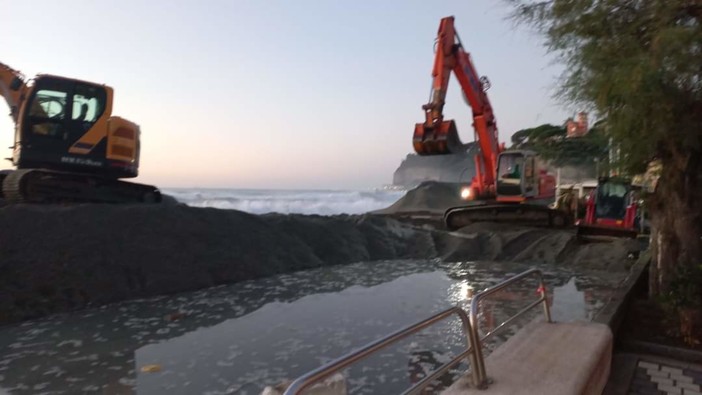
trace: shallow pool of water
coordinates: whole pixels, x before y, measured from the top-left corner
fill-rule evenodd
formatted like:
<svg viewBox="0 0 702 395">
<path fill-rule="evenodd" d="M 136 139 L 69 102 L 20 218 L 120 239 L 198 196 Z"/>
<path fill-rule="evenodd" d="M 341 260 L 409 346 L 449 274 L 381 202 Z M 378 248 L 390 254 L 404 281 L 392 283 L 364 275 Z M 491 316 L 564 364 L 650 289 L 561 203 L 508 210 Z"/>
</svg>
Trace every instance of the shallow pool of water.
<svg viewBox="0 0 702 395">
<path fill-rule="evenodd" d="M 21 394 L 125 393 L 162 394 L 258 394 L 263 386 L 294 378 L 323 363 L 388 333 L 453 305 L 464 303 L 467 288 L 479 290 L 525 270 L 527 266 L 481 262 L 445 263 L 426 261 L 390 261 L 321 268 L 189 293 L 127 302 L 76 313 L 60 315 L 0 328 L 0 391 Z M 428 369 L 446 360 L 465 343 L 458 320 L 448 320 L 365 361 L 347 372 L 352 393 L 394 393 L 422 377 Z M 625 274 L 578 274 L 561 268 L 541 267 L 545 273 L 552 302 L 551 309 L 555 320 L 589 320 L 604 305 Z M 483 324 L 488 326 L 505 318 L 536 297 L 535 282 L 525 282 L 484 304 Z M 517 331 L 512 325 L 496 342 Z"/>
</svg>

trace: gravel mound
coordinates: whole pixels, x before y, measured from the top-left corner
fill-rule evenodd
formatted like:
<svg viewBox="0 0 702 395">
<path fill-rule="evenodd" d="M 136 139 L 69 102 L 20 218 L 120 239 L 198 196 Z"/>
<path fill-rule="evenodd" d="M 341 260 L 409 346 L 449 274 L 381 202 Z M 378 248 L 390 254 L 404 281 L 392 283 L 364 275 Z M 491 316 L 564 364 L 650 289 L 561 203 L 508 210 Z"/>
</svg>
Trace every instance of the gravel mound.
<svg viewBox="0 0 702 395">
<path fill-rule="evenodd" d="M 394 259 L 441 259 L 445 261 L 506 261 L 571 265 L 588 270 L 624 271 L 639 251 L 638 243 L 630 240 L 618 240 L 611 243 L 581 244 L 575 237 L 574 231 L 516 227 L 503 224 L 480 223 L 452 232 L 417 226 L 400 221 L 389 215 L 347 215 L 331 216 L 271 214 L 259 216 L 238 211 L 190 207 L 170 200 L 166 205 L 107 205 L 91 204 L 68 206 L 34 205 L 9 205 L 0 209 L 0 324 L 124 300 L 187 291 L 321 266 Z M 438 183 L 427 183 L 410 192 L 389 209 L 400 211 L 442 210 L 455 202 L 455 186 Z"/>
<path fill-rule="evenodd" d="M 443 215 L 446 209 L 466 204 L 460 197 L 460 189 L 463 184 L 428 181 L 407 192 L 408 193 L 388 208 L 376 211 L 373 213 L 382 214 L 396 214 L 418 212 L 422 212 L 433 213 Z"/>
<path fill-rule="evenodd" d="M 0 208 L 0 296 L 0 323 L 93 305 L 98 305 L 128 299 L 186 291 L 320 266 L 386 259 L 419 258 L 436 255 L 430 233 L 414 231 L 392 219 L 367 216 L 297 216 L 277 215 L 257 216 L 238 211 L 188 207 L 184 205 L 109 205 L 88 204 L 73 206 L 12 205 Z"/>
</svg>

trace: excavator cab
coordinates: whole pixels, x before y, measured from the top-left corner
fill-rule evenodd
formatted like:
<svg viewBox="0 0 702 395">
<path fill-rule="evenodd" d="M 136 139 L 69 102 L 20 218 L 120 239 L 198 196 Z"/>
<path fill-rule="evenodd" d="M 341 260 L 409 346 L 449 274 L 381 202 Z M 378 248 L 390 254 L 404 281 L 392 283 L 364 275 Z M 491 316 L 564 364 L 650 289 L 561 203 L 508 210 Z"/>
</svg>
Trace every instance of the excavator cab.
<svg viewBox="0 0 702 395">
<path fill-rule="evenodd" d="M 498 160 L 496 186 L 497 201 L 521 201 L 538 197 L 540 193 L 539 187 L 545 183 L 540 179 L 544 177 L 538 168 L 538 165 L 535 153 L 530 151 L 505 151 L 499 154 Z M 547 184 L 549 180 L 544 180 Z"/>
<path fill-rule="evenodd" d="M 13 148 L 13 164 L 20 169 L 41 168 L 45 169 L 105 175 L 116 178 L 137 177 L 138 161 L 138 127 L 130 122 L 114 117 L 110 117 L 112 102 L 112 89 L 106 86 L 57 76 L 41 75 L 36 78 L 30 91 L 25 105 L 21 108 L 15 134 L 15 144 Z M 115 134 L 114 127 L 121 123 L 122 130 Z"/>
</svg>

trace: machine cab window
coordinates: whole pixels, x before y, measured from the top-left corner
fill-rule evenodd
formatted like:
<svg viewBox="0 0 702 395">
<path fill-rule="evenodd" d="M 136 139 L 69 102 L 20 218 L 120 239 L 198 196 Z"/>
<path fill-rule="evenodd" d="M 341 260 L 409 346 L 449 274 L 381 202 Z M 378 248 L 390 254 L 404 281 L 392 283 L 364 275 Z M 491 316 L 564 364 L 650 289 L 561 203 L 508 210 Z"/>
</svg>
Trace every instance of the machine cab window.
<svg viewBox="0 0 702 395">
<path fill-rule="evenodd" d="M 103 112 L 105 104 L 105 97 L 104 90 L 96 86 L 93 86 L 81 84 L 76 84 L 72 102 L 72 120 L 78 122 L 90 123 L 91 124 L 95 122 Z"/>
<path fill-rule="evenodd" d="M 508 155 L 504 155 L 500 157 L 498 169 L 498 174 L 500 179 L 506 181 L 510 183 L 518 183 L 521 178 L 522 172 L 524 169 L 524 160 L 522 156 Z"/>
<path fill-rule="evenodd" d="M 497 191 L 498 195 L 516 196 L 522 194 L 522 179 L 525 169 L 525 157 L 521 154 L 504 153 L 500 155 L 498 162 L 497 175 Z M 531 164 L 531 168 L 529 170 L 533 173 L 533 164 Z"/>
<path fill-rule="evenodd" d="M 630 189 L 627 185 L 615 182 L 603 182 L 597 190 L 596 203 L 596 216 L 603 218 L 623 218 L 625 214 L 628 201 L 628 197 Z"/>
<path fill-rule="evenodd" d="M 497 194 L 504 196 L 518 196 L 522 194 L 522 176 L 524 173 L 524 157 L 520 154 L 515 154 L 501 153 L 497 163 Z"/>
<path fill-rule="evenodd" d="M 36 135 L 56 137 L 60 138 L 64 137 L 63 120 L 64 122 L 68 96 L 67 92 L 53 89 L 42 89 L 37 91 L 30 108 L 30 122 L 32 134 Z"/>
<path fill-rule="evenodd" d="M 36 82 L 36 92 L 30 99 L 31 101 L 24 128 L 27 137 L 38 136 L 48 137 L 52 140 L 64 140 L 70 142 L 77 140 L 94 124 L 103 112 L 105 107 L 106 95 L 103 87 L 47 76 L 39 78 Z"/>
<path fill-rule="evenodd" d="M 59 119 L 64 119 L 67 100 L 67 93 L 60 91 L 44 89 L 45 90 L 39 90 L 36 95 L 31 107 L 31 116 L 40 118 Z"/>
</svg>

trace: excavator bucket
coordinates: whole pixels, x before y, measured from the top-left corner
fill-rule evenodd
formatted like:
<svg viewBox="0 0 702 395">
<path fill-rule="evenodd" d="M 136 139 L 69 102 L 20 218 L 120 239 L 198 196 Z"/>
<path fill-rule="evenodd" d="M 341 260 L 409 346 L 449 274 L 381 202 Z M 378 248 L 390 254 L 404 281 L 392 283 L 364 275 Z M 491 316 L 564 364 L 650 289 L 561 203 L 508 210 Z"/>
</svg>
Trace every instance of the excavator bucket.
<svg viewBox="0 0 702 395">
<path fill-rule="evenodd" d="M 416 153 L 420 155 L 441 155 L 462 153 L 466 153 L 467 145 L 462 143 L 458 134 L 454 120 L 443 121 L 438 127 L 429 127 L 422 123 L 416 123 L 413 138 L 413 146 Z"/>
<path fill-rule="evenodd" d="M 601 226 L 581 224 L 577 226 L 577 237 L 583 239 L 601 239 L 624 238 L 629 238 L 636 239 L 639 233 L 635 230 L 622 227 Z"/>
<path fill-rule="evenodd" d="M 472 205 L 451 208 L 446 211 L 444 215 L 444 219 L 445 225 L 448 230 L 453 231 L 477 222 L 509 223 L 507 224 L 542 227 L 563 228 L 570 224 L 569 216 L 564 212 L 556 209 L 552 209 L 545 205 L 521 203 L 479 202 L 475 201 Z"/>
</svg>

